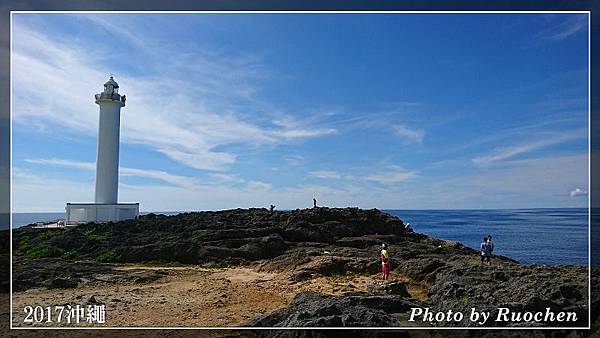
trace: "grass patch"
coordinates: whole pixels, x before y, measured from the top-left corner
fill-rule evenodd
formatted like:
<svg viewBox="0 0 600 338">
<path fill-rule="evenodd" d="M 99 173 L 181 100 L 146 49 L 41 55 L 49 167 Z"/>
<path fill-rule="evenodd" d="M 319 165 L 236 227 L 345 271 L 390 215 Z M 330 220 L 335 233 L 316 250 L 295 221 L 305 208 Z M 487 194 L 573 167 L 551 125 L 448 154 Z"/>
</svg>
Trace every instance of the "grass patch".
<svg viewBox="0 0 600 338">
<path fill-rule="evenodd" d="M 59 236 L 61 233 L 61 231 L 57 230 L 47 230 L 49 231 L 44 231 L 40 233 L 37 237 L 38 239 L 43 240 L 47 240 L 54 237 Z"/>
<path fill-rule="evenodd" d="M 90 228 L 85 230 L 83 234 L 88 241 L 96 242 L 100 242 L 107 241 L 108 239 L 108 233 L 106 232 L 101 233 L 97 233 L 96 228 Z"/>
<path fill-rule="evenodd" d="M 462 305 L 466 304 L 469 298 L 468 294 L 466 293 L 464 293 L 458 300 L 457 302 Z"/>
<path fill-rule="evenodd" d="M 33 259 L 52 257 L 58 257 L 62 258 L 66 260 L 71 260 L 77 257 L 78 253 L 73 250 L 66 250 L 58 247 L 46 245 L 40 245 L 31 248 L 27 250 L 21 249 L 25 253 L 25 257 Z"/>
<path fill-rule="evenodd" d="M 210 263 L 209 263 L 204 266 L 205 268 L 214 269 L 226 268 L 227 266 L 227 264 L 223 262 L 212 262 Z"/>
<path fill-rule="evenodd" d="M 62 256 L 63 259 L 68 260 L 72 260 L 78 257 L 78 255 L 76 251 L 71 250 L 69 251 L 65 251 L 65 252 Z"/>
<path fill-rule="evenodd" d="M 101 235 L 95 234 L 93 234 L 86 237 L 86 238 L 91 241 L 101 242 L 109 240 L 108 239 L 108 235 L 106 234 Z"/>
<path fill-rule="evenodd" d="M 29 244 L 30 237 L 28 236 L 23 236 L 19 241 L 18 245 L 17 243 L 16 251 L 23 253 L 25 253 Z"/>
<path fill-rule="evenodd" d="M 121 254 L 120 256 L 114 249 L 109 251 L 108 251 L 98 256 L 96 259 L 99 262 L 106 263 L 117 262 L 122 259 L 121 258 Z"/>
<path fill-rule="evenodd" d="M 42 246 L 37 246 L 27 250 L 25 255 L 27 258 L 31 258 L 36 259 L 34 258 L 57 257 L 61 257 L 66 254 L 65 250 L 61 248 L 45 245 L 40 245 Z"/>
</svg>

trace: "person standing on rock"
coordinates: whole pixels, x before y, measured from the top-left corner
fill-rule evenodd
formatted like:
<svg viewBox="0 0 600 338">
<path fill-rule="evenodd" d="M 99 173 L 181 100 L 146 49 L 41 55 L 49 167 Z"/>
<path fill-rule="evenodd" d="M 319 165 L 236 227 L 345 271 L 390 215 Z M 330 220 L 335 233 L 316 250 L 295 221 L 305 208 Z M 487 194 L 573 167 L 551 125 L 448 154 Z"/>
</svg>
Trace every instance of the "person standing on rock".
<svg viewBox="0 0 600 338">
<path fill-rule="evenodd" d="M 490 261 L 491 255 L 491 251 L 490 246 L 488 242 L 488 236 L 484 237 L 480 247 L 481 251 L 481 264 L 483 264 L 486 259 L 488 263 L 488 265 L 491 265 L 491 259 Z"/>
<path fill-rule="evenodd" d="M 313 208 L 316 208 L 317 207 L 317 203 L 316 198 L 313 198 Z"/>
<path fill-rule="evenodd" d="M 390 272 L 389 257 L 389 255 L 387 250 L 387 246 L 384 242 L 382 245 L 381 256 L 383 278 L 383 281 L 388 280 Z"/>
<path fill-rule="evenodd" d="M 492 255 L 494 250 L 494 246 L 492 240 L 492 236 L 490 235 L 486 236 L 488 237 L 488 241 L 487 242 L 490 248 L 490 256 Z"/>
</svg>

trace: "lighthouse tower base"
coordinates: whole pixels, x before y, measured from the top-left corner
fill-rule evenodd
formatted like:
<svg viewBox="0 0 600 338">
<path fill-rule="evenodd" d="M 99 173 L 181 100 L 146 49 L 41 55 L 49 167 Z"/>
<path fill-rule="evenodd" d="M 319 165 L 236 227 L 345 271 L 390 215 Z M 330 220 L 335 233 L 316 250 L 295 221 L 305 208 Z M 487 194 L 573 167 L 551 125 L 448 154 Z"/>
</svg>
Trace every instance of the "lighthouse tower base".
<svg viewBox="0 0 600 338">
<path fill-rule="evenodd" d="M 96 203 L 66 203 L 66 225 L 75 225 L 89 223 L 93 222 L 98 223 L 114 222 L 131 219 L 136 219 L 139 215 L 139 203 L 100 204 Z"/>
</svg>

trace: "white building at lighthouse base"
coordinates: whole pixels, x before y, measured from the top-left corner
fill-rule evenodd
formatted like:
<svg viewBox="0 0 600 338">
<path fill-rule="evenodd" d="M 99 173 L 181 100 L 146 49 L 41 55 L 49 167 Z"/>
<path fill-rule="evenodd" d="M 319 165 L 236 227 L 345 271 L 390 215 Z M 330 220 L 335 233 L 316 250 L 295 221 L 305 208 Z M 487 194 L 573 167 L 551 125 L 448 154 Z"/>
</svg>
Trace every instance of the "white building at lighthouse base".
<svg viewBox="0 0 600 338">
<path fill-rule="evenodd" d="M 97 223 L 114 222 L 137 218 L 139 214 L 139 203 L 100 204 L 96 203 L 66 203 L 66 225 L 72 225 L 83 224 L 92 222 Z"/>
</svg>

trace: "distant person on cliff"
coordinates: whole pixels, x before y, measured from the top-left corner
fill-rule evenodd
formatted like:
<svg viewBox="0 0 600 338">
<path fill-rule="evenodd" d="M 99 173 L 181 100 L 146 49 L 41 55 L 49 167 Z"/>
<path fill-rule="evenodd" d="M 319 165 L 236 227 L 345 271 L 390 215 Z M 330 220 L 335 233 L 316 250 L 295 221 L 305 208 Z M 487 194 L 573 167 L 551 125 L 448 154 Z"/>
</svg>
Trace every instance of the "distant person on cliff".
<svg viewBox="0 0 600 338">
<path fill-rule="evenodd" d="M 484 264 L 484 260 L 487 260 L 489 266 L 490 264 L 491 266 L 491 260 L 490 262 L 491 254 L 490 246 L 488 243 L 488 236 L 484 237 L 480 247 L 481 251 L 481 263 Z"/>
<path fill-rule="evenodd" d="M 316 198 L 313 198 L 313 208 L 316 208 L 317 207 L 317 203 Z"/>
<path fill-rule="evenodd" d="M 490 248 L 490 257 L 493 253 L 494 249 L 494 245 L 492 241 L 492 236 L 490 235 L 486 236 L 488 237 L 488 241 L 487 242 Z"/>
<path fill-rule="evenodd" d="M 387 250 L 387 246 L 384 242 L 382 245 L 382 249 L 380 254 L 381 258 L 382 266 L 383 280 L 388 280 L 390 272 L 389 257 L 389 255 Z"/>
</svg>

